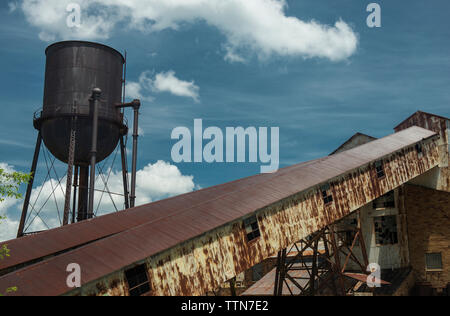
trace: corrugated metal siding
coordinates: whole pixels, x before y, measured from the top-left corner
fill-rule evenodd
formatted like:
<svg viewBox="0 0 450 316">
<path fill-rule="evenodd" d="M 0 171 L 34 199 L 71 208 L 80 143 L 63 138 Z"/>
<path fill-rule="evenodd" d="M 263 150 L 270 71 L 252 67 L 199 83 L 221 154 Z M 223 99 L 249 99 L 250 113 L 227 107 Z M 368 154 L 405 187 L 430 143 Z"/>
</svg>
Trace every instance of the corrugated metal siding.
<svg viewBox="0 0 450 316">
<path fill-rule="evenodd" d="M 142 207 L 149 212 L 163 211 L 165 215 L 139 226 L 0 278 L 0 285 L 20 287 L 16 295 L 56 295 L 68 292 L 65 282 L 67 275 L 65 268 L 70 262 L 79 263 L 82 267 L 82 294 L 126 294 L 126 286 L 123 280 L 123 269 L 137 262 L 147 261 L 154 295 L 200 295 L 215 288 L 228 279 L 244 271 L 278 251 L 352 212 L 365 204 L 434 167 L 438 164 L 437 140 L 432 132 L 415 127 L 339 154 L 283 169 L 274 174 L 257 176 L 232 183 L 236 190 L 222 193 L 219 185 L 209 199 L 201 201 L 192 198 L 193 193 L 172 199 L 167 203 L 153 203 Z M 257 212 L 261 231 L 261 238 L 247 244 L 242 224 L 243 217 Z M 328 207 L 324 205 L 318 185 L 330 181 L 334 203 Z M 374 162 L 384 158 L 386 178 L 377 180 Z M 424 157 L 419 158 L 413 146 L 423 139 Z"/>
<path fill-rule="evenodd" d="M 421 127 L 435 132 L 439 134 L 441 139 L 441 143 L 449 143 L 447 132 L 447 126 L 450 119 L 448 118 L 432 114 L 420 111 L 418 111 L 394 128 L 395 132 L 399 132 L 408 128 L 415 126 Z"/>
<path fill-rule="evenodd" d="M 432 114 L 420 111 L 418 111 L 394 128 L 396 132 L 398 132 L 413 126 L 418 126 L 435 132 L 440 135 L 439 148 L 439 164 L 441 174 L 436 189 L 450 192 L 450 174 L 449 161 L 450 157 L 449 154 L 450 148 L 449 141 L 450 119 L 445 117 Z"/>
</svg>

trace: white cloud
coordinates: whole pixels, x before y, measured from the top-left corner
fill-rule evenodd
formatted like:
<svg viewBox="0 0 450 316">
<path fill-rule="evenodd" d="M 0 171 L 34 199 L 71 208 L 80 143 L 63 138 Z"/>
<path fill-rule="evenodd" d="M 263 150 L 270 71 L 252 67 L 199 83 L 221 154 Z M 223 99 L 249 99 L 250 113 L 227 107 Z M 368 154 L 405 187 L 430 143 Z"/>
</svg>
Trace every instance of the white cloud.
<svg viewBox="0 0 450 316">
<path fill-rule="evenodd" d="M 139 137 L 144 137 L 145 135 L 145 130 L 139 126 L 138 129 L 138 133 Z M 129 137 L 131 138 L 133 134 L 133 128 L 129 128 L 128 133 Z M 130 150 L 126 152 L 130 155 L 132 154 L 132 151 Z"/>
<path fill-rule="evenodd" d="M 175 75 L 175 71 L 169 71 L 157 74 L 153 83 L 153 90 L 156 92 L 168 92 L 175 95 L 185 97 L 189 97 L 198 102 L 199 100 L 199 87 L 195 85 L 194 81 L 189 82 L 178 79 Z"/>
<path fill-rule="evenodd" d="M 0 232 L 0 241 L 3 241 L 10 240 L 16 237 L 19 224 L 19 222 L 8 219 L 4 220 L 0 220 L 0 226 L 1 227 Z"/>
<path fill-rule="evenodd" d="M 152 90 L 153 81 L 150 76 L 150 72 L 147 71 L 142 73 L 139 78 L 139 82 L 128 81 L 126 84 L 126 94 L 128 98 L 133 99 L 138 99 L 144 101 L 153 102 L 154 98 L 148 95 L 148 92 Z"/>
<path fill-rule="evenodd" d="M 194 81 L 184 81 L 177 78 L 174 71 L 170 70 L 170 71 L 158 73 L 152 79 L 150 71 L 143 72 L 140 76 L 138 82 L 129 81 L 126 86 L 127 96 L 128 98 L 145 100 L 149 101 L 153 101 L 153 97 L 147 95 L 150 93 L 158 93 L 167 92 L 177 96 L 192 98 L 195 102 L 199 102 L 199 92 L 200 88 L 196 85 Z"/>
<path fill-rule="evenodd" d="M 159 161 L 153 164 L 149 164 L 142 169 L 137 171 L 136 186 L 136 205 L 141 205 L 165 198 L 193 191 L 196 187 L 192 176 L 183 175 L 177 167 L 167 162 Z M 35 207 L 35 211 L 29 210 L 30 216 L 26 225 L 32 224 L 28 231 L 39 231 L 60 226 L 60 220 L 61 214 L 64 204 L 64 194 L 66 182 L 65 178 L 61 180 L 62 190 L 56 179 L 49 180 L 33 189 L 31 199 L 32 203 Z M 108 193 L 95 192 L 95 210 L 98 210 L 97 216 L 107 214 L 115 211 L 113 201 L 118 209 L 122 211 L 124 202 L 122 196 L 118 195 L 112 195 L 112 201 Z M 0 224 L 0 241 L 15 238 L 18 228 L 19 222 L 10 217 Z M 0 214 L 16 214 L 20 213 L 23 201 L 19 201 L 11 199 L 7 199 L 2 203 L 0 203 Z M 108 183 L 108 188 L 110 192 L 122 194 L 123 192 L 122 175 L 121 171 L 112 171 Z M 96 189 L 100 190 L 104 190 L 104 184 L 100 177 L 96 180 Z M 0 168 L 4 168 L 10 172 L 13 171 L 12 167 L 5 164 L 0 164 Z M 55 199 L 60 211 L 59 218 L 55 203 Z M 41 210 L 38 218 L 36 215 L 38 210 Z M 104 172 L 108 175 L 108 170 Z"/>
<path fill-rule="evenodd" d="M 16 236 L 19 222 L 8 218 L 0 221 L 0 241 L 4 240 L 8 240 L 13 238 Z M 18 208 L 21 201 L 11 197 L 6 197 L 3 202 L 0 202 L 0 215 L 3 216 L 8 215 L 8 210 L 14 209 Z M 0 163 L 0 169 L 3 169 L 6 173 L 11 173 L 16 171 L 13 166 L 5 163 Z"/>
<path fill-rule="evenodd" d="M 169 29 L 177 30 L 182 28 L 185 23 L 205 22 L 225 35 L 226 39 L 225 47 L 227 60 L 233 62 L 242 62 L 248 54 L 255 54 L 261 58 L 266 58 L 273 55 L 329 58 L 334 61 L 346 59 L 355 52 L 358 42 L 357 36 L 348 24 L 339 19 L 333 26 L 321 24 L 316 21 L 304 21 L 286 14 L 287 5 L 286 0 L 129 0 L 77 0 L 82 9 L 81 28 L 67 28 L 66 23 L 67 16 L 66 5 L 74 0 L 22 0 L 22 8 L 28 22 L 41 30 L 40 38 L 47 41 L 53 37 L 63 39 L 105 39 L 111 36 L 115 28 L 119 24 L 148 33 Z"/>
<path fill-rule="evenodd" d="M 9 13 L 12 13 L 16 11 L 18 6 L 17 2 L 9 2 L 8 5 L 9 9 Z"/>
<path fill-rule="evenodd" d="M 2 215 L 6 214 L 6 210 L 11 207 L 17 204 L 17 200 L 11 197 L 4 197 L 3 196 L 4 200 L 3 202 L 0 202 L 0 215 Z M 14 167 L 9 165 L 9 164 L 4 163 L 0 163 L 0 169 L 2 169 L 7 173 L 11 173 L 15 172 Z"/>
</svg>

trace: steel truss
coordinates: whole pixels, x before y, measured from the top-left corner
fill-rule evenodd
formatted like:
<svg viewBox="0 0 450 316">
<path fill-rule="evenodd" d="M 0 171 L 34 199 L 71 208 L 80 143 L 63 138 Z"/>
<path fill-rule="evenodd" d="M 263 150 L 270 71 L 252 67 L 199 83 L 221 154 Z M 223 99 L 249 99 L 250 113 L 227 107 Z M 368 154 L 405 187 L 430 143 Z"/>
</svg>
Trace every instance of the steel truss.
<svg viewBox="0 0 450 316">
<path fill-rule="evenodd" d="M 370 292 L 373 290 L 365 285 L 369 273 L 367 269 L 369 264 L 360 221 L 358 216 L 357 225 L 353 225 L 344 229 L 334 223 L 298 242 L 288 249 L 284 249 L 278 253 L 274 289 L 274 296 L 289 295 L 312 296 L 321 295 L 328 295 L 345 296 L 352 295 L 363 286 Z M 349 270 L 350 262 L 354 263 L 351 271 Z M 359 256 L 355 248 L 358 244 Z M 359 268 L 355 270 L 355 266 Z"/>
</svg>

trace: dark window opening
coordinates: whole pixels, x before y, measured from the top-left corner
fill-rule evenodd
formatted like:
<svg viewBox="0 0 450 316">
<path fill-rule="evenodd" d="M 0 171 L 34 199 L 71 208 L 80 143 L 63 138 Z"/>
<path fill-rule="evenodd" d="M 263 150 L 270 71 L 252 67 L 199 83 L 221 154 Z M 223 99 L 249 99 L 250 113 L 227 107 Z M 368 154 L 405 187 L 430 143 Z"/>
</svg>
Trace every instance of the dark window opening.
<svg viewBox="0 0 450 316">
<path fill-rule="evenodd" d="M 344 218 L 338 225 L 338 234 L 343 244 L 347 246 L 351 246 L 355 238 L 358 227 L 358 220 L 355 218 Z M 359 246 L 359 239 L 357 239 L 355 243 L 355 246 Z"/>
<path fill-rule="evenodd" d="M 140 296 L 149 292 L 150 292 L 150 286 L 147 274 L 146 264 L 142 264 L 126 271 L 125 270 L 125 275 L 129 288 L 129 292 L 130 296 Z"/>
<path fill-rule="evenodd" d="M 384 210 L 387 208 L 395 208 L 395 198 L 394 191 L 390 191 L 390 192 L 379 198 L 373 201 L 373 209 L 378 210 Z"/>
<path fill-rule="evenodd" d="M 380 161 L 376 162 L 375 164 L 377 176 L 379 179 L 384 177 L 385 175 L 383 163 Z"/>
<path fill-rule="evenodd" d="M 260 232 L 258 222 L 256 216 L 251 216 L 253 217 L 248 218 L 245 220 L 244 221 L 245 231 L 246 229 L 247 240 L 250 241 L 260 237 Z"/>
<path fill-rule="evenodd" d="M 327 184 L 321 187 L 322 197 L 325 205 L 329 204 L 334 201 L 331 193 L 330 186 L 331 185 Z"/>
<path fill-rule="evenodd" d="M 416 144 L 416 146 L 415 147 L 419 157 L 422 157 L 423 156 L 423 152 L 422 145 L 420 144 Z"/>
<path fill-rule="evenodd" d="M 426 255 L 426 269 L 429 270 L 441 270 L 443 269 L 442 260 L 442 254 L 440 253 L 429 253 L 427 254 Z"/>
<path fill-rule="evenodd" d="M 356 235 L 356 231 L 348 230 L 350 231 L 344 231 L 345 235 L 344 239 L 345 243 L 346 246 L 350 246 L 352 245 Z M 359 241 L 357 240 L 355 244 L 355 246 L 357 246 L 359 245 Z"/>
<path fill-rule="evenodd" d="M 374 218 L 375 236 L 377 245 L 392 245 L 398 243 L 397 224 L 396 220 L 396 216 L 383 216 Z"/>
</svg>

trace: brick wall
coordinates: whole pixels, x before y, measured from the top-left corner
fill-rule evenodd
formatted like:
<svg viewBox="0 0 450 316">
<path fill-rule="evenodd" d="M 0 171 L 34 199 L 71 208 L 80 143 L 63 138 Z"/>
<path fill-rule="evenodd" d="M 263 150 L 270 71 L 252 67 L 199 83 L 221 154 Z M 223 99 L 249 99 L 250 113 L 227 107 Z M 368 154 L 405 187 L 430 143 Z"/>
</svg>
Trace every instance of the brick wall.
<svg viewBox="0 0 450 316">
<path fill-rule="evenodd" d="M 441 289 L 446 287 L 450 280 L 450 193 L 412 185 L 405 185 L 405 206 L 407 213 L 408 235 L 409 242 L 410 262 L 417 280 L 418 284 L 428 284 L 435 288 Z M 441 253 L 443 269 L 438 272 L 432 272 L 426 271 L 425 256 L 426 253 Z"/>
</svg>

